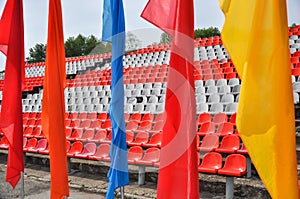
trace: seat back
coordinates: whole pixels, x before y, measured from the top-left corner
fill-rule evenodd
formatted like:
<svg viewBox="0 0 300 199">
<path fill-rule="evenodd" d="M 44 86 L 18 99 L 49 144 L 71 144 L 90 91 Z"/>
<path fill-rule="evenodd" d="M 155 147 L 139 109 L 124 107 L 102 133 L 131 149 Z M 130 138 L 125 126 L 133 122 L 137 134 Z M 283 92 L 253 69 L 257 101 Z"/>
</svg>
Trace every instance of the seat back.
<svg viewBox="0 0 300 199">
<path fill-rule="evenodd" d="M 160 158 L 160 149 L 153 147 L 152 148 L 148 148 L 145 153 L 144 158 L 143 156 L 142 160 L 147 161 L 158 162 Z"/>
<path fill-rule="evenodd" d="M 209 134 L 205 135 L 203 139 L 200 147 L 211 148 L 211 149 L 218 148 L 219 144 L 219 136 L 214 134 Z"/>
<path fill-rule="evenodd" d="M 244 173 L 246 172 L 246 157 L 244 155 L 238 154 L 230 154 L 230 155 L 226 157 L 225 162 L 223 169 L 232 170 L 236 170 L 241 172 Z"/>
<path fill-rule="evenodd" d="M 138 146 L 134 146 L 130 148 L 129 147 L 128 154 L 128 160 L 138 160 L 142 159 L 143 154 L 143 150 L 142 147 Z"/>
<path fill-rule="evenodd" d="M 214 152 L 210 152 L 210 153 L 205 154 L 202 160 L 201 165 L 203 167 L 211 167 L 217 169 L 221 168 L 222 166 L 222 155 L 218 153 Z"/>
<path fill-rule="evenodd" d="M 83 151 L 83 146 L 82 142 L 78 141 L 77 141 L 72 144 L 70 149 L 68 153 L 70 154 L 74 154 L 81 153 L 82 149 Z"/>
<path fill-rule="evenodd" d="M 98 146 L 97 150 L 94 155 L 98 157 L 108 157 L 109 155 L 110 145 L 108 144 L 102 144 Z"/>
<path fill-rule="evenodd" d="M 228 149 L 232 149 L 237 150 L 240 148 L 240 140 L 238 136 L 236 135 L 227 135 L 223 137 L 220 148 Z"/>
</svg>

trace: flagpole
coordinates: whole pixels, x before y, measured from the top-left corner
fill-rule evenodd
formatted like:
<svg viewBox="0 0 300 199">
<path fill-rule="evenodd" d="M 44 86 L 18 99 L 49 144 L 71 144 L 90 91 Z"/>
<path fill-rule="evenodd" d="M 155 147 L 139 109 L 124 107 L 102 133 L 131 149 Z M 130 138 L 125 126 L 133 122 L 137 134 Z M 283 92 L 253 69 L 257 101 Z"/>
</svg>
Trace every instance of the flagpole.
<svg viewBox="0 0 300 199">
<path fill-rule="evenodd" d="M 121 187 L 120 188 L 120 199 L 124 199 L 124 186 L 123 186 Z"/>
<path fill-rule="evenodd" d="M 24 183 L 24 172 L 21 172 L 21 199 L 25 199 Z"/>
</svg>

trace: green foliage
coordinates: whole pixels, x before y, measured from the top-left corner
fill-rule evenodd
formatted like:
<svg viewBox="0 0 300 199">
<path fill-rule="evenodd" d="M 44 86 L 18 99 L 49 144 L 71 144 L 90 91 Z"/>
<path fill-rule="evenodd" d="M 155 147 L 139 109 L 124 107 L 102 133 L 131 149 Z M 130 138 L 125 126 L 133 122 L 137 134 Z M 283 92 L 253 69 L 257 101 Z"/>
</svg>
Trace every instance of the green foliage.
<svg viewBox="0 0 300 199">
<path fill-rule="evenodd" d="M 160 41 L 160 43 L 170 43 L 172 40 L 170 36 L 164 32 L 161 34 Z"/>
<path fill-rule="evenodd" d="M 220 30 L 216 27 L 208 27 L 210 28 L 196 29 L 194 32 L 194 36 L 195 40 L 197 38 L 207 38 L 215 36 L 219 36 L 221 35 Z"/>
<path fill-rule="evenodd" d="M 88 37 L 85 37 L 80 34 L 75 38 L 73 37 L 68 38 L 66 42 L 65 43 L 65 49 L 66 57 L 72 57 L 88 55 L 96 46 L 100 44 L 100 42 L 96 37 L 92 35 Z"/>
<path fill-rule="evenodd" d="M 76 38 L 74 37 L 69 37 L 64 44 L 66 57 L 71 57 L 82 56 L 90 54 L 101 54 L 106 53 L 111 51 L 111 44 L 107 43 L 103 43 L 98 40 L 95 36 L 91 35 L 87 37 L 83 36 L 80 33 Z M 29 57 L 26 58 L 27 63 L 41 62 L 45 61 L 46 53 L 46 45 L 44 44 L 36 44 L 35 47 L 29 49 Z"/>
<path fill-rule="evenodd" d="M 26 62 L 28 63 L 41 62 L 45 61 L 46 51 L 46 45 L 40 43 L 38 44 L 37 44 L 32 48 L 29 49 L 29 57 L 26 58 Z"/>
<path fill-rule="evenodd" d="M 293 23 L 290 28 L 292 29 L 296 27 L 297 26 L 296 23 Z"/>
</svg>

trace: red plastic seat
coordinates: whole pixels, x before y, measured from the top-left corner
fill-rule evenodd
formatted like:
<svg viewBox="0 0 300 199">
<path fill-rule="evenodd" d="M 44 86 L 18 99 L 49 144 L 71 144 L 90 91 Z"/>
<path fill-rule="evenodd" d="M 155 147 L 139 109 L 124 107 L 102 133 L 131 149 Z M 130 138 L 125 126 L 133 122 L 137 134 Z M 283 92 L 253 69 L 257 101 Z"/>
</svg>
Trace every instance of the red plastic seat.
<svg viewBox="0 0 300 199">
<path fill-rule="evenodd" d="M 148 131 L 152 129 L 152 122 L 150 121 L 142 121 L 139 125 L 137 129 L 132 131 L 136 132 L 143 132 Z"/>
<path fill-rule="evenodd" d="M 248 155 L 248 152 L 243 142 L 242 145 L 240 149 L 236 151 L 238 152 L 237 153 L 241 154 Z"/>
<path fill-rule="evenodd" d="M 90 128 L 96 129 L 100 129 L 102 125 L 102 121 L 98 119 L 94 119 L 96 120 L 91 120 Z"/>
<path fill-rule="evenodd" d="M 42 132 L 41 126 L 37 127 L 33 130 L 32 135 L 34 137 L 39 138 L 43 138 L 44 136 Z"/>
<path fill-rule="evenodd" d="M 108 118 L 108 114 L 105 112 L 103 112 L 98 115 L 98 119 L 103 122 L 107 120 Z"/>
<path fill-rule="evenodd" d="M 28 137 L 32 137 L 33 127 L 27 127 L 24 132 L 23 135 L 24 136 Z"/>
<path fill-rule="evenodd" d="M 144 144 L 142 144 L 142 146 L 147 147 L 161 147 L 162 135 L 162 133 L 155 133 L 157 134 L 153 134 L 149 141 L 150 142 L 148 142 Z"/>
<path fill-rule="evenodd" d="M 23 151 L 27 152 L 29 150 L 35 148 L 37 143 L 37 139 L 35 138 L 30 138 L 32 139 L 28 140 L 25 146 L 24 148 L 23 146 Z"/>
<path fill-rule="evenodd" d="M 78 113 L 76 112 L 71 113 L 69 115 L 69 119 L 73 119 L 71 120 L 76 119 L 78 118 Z"/>
<path fill-rule="evenodd" d="M 75 154 L 75 157 L 78 158 L 88 158 L 86 157 L 91 156 L 95 154 L 96 150 L 96 144 L 91 142 L 89 143 L 87 143 L 84 147 L 81 153 Z"/>
<path fill-rule="evenodd" d="M 36 153 L 40 151 L 42 151 L 46 149 L 48 144 L 47 139 L 42 139 L 38 140 L 36 146 L 34 148 L 30 148 L 29 147 L 28 152 L 32 152 Z"/>
<path fill-rule="evenodd" d="M 216 152 L 223 153 L 236 153 L 237 151 L 240 147 L 240 140 L 239 136 L 235 135 L 227 135 L 223 137 L 221 144 L 219 148 L 215 149 Z"/>
<path fill-rule="evenodd" d="M 227 114 L 223 113 L 218 113 L 214 115 L 212 122 L 213 122 L 217 124 L 228 122 L 228 118 Z"/>
<path fill-rule="evenodd" d="M 99 143 L 105 140 L 106 140 L 107 135 L 107 131 L 103 129 L 100 129 L 96 130 L 96 132 L 94 136 L 90 141 L 93 142 Z"/>
<path fill-rule="evenodd" d="M 137 146 L 141 146 L 149 141 L 149 134 L 146 132 L 141 132 L 137 133 L 137 134 L 134 140 L 135 141 L 133 141 L 127 144 L 130 146 L 136 145 Z"/>
<path fill-rule="evenodd" d="M 204 136 L 211 133 L 214 133 L 216 128 L 216 124 L 212 122 L 205 122 L 207 123 L 203 123 L 200 127 L 199 131 L 196 133 L 200 136 Z"/>
<path fill-rule="evenodd" d="M 137 129 L 138 127 L 138 123 L 136 121 L 132 120 L 131 120 L 127 123 L 126 127 L 126 131 L 130 131 L 129 130 L 133 131 Z"/>
<path fill-rule="evenodd" d="M 216 133 L 220 136 L 222 136 L 229 135 L 234 133 L 234 127 L 232 123 L 226 122 L 225 123 L 221 123 L 218 127 L 218 129 Z"/>
<path fill-rule="evenodd" d="M 74 157 L 76 153 L 77 154 L 81 153 L 81 152 L 83 149 L 83 145 L 81 141 L 77 141 L 75 142 L 71 145 L 71 146 L 70 150 L 67 152 L 67 156 L 70 157 Z"/>
<path fill-rule="evenodd" d="M 138 146 L 134 146 L 130 148 L 129 147 L 128 154 L 128 163 L 131 164 L 135 164 L 136 161 L 142 159 L 143 155 L 143 151 L 142 147 Z"/>
<path fill-rule="evenodd" d="M 152 148 L 148 148 L 145 153 L 142 159 L 141 160 L 137 160 L 136 163 L 136 164 L 140 164 L 149 166 L 153 166 L 157 163 L 159 162 L 160 156 L 160 149 L 153 147 Z"/>
<path fill-rule="evenodd" d="M 154 121 L 156 122 L 160 121 L 164 121 L 165 119 L 165 114 L 163 113 L 159 114 L 158 113 L 155 117 Z"/>
<path fill-rule="evenodd" d="M 246 157 L 240 154 L 232 154 L 228 156 L 227 155 L 223 168 L 222 168 L 218 170 L 218 174 L 232 176 L 239 177 L 247 173 L 246 164 Z"/>
<path fill-rule="evenodd" d="M 3 149 L 8 149 L 9 147 L 9 143 L 8 139 L 4 136 L 3 136 L 0 141 L 0 148 Z"/>
<path fill-rule="evenodd" d="M 154 115 L 151 113 L 147 113 L 145 114 L 144 114 L 141 120 L 142 121 L 148 121 L 153 122 L 154 118 Z"/>
<path fill-rule="evenodd" d="M 104 121 L 101 127 L 102 129 L 106 129 L 107 132 L 110 132 L 112 128 L 111 121 L 110 120 L 106 120 L 105 123 Z"/>
<path fill-rule="evenodd" d="M 230 122 L 235 125 L 236 125 L 236 113 L 235 113 L 233 114 L 232 114 L 230 118 Z"/>
<path fill-rule="evenodd" d="M 94 138 L 94 129 L 89 129 L 85 130 L 81 138 L 78 138 L 78 140 L 83 141 L 85 142 L 90 141 Z"/>
<path fill-rule="evenodd" d="M 207 122 L 211 122 L 211 114 L 207 113 L 201 113 L 200 115 L 199 113 L 198 120 L 198 124 L 202 125 L 202 124 Z"/>
<path fill-rule="evenodd" d="M 97 118 L 97 113 L 95 112 L 91 113 L 89 113 L 87 119 L 94 120 L 98 119 Z"/>
<path fill-rule="evenodd" d="M 79 113 L 78 119 L 85 120 L 87 117 L 87 113 L 85 112 L 81 112 L 83 113 Z"/>
<path fill-rule="evenodd" d="M 103 144 L 99 145 L 94 155 L 88 156 L 89 159 L 96 160 L 110 160 L 109 155 L 110 145 L 108 144 Z"/>
<path fill-rule="evenodd" d="M 82 120 L 80 124 L 80 128 L 85 129 L 89 128 L 91 124 L 91 120 L 84 119 L 86 120 Z"/>
<path fill-rule="evenodd" d="M 126 131 L 126 142 L 127 144 L 133 142 L 134 138 L 134 133 L 131 131 Z"/>
<path fill-rule="evenodd" d="M 199 148 L 197 149 L 201 152 L 213 151 L 219 147 L 219 136 L 215 134 L 208 134 L 204 136 L 201 144 Z"/>
<path fill-rule="evenodd" d="M 73 133 L 72 133 L 70 137 L 67 138 L 71 141 L 75 141 L 78 140 L 82 137 L 83 133 L 83 129 L 75 129 Z"/>
<path fill-rule="evenodd" d="M 154 124 L 152 129 L 150 130 L 147 131 L 151 134 L 154 134 L 159 133 L 163 131 L 163 127 L 165 122 L 164 120 L 160 120 L 155 123 Z"/>
<path fill-rule="evenodd" d="M 134 121 L 138 123 L 140 122 L 142 117 L 141 113 L 133 113 L 131 116 L 130 121 Z"/>
<path fill-rule="evenodd" d="M 200 165 L 199 164 L 198 170 L 199 172 L 208 173 L 217 173 L 217 172 L 221 167 L 222 169 L 222 155 L 218 153 L 214 152 L 210 152 L 210 153 L 205 154 Z"/>
</svg>

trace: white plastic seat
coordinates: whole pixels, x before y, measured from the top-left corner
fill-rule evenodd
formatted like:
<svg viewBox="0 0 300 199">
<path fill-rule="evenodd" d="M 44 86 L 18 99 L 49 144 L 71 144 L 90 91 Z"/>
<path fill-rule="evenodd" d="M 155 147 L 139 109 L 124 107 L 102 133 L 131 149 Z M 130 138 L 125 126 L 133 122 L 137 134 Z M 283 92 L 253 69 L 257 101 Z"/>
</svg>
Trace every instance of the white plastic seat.
<svg viewBox="0 0 300 199">
<path fill-rule="evenodd" d="M 210 95 L 209 96 L 207 102 L 208 104 L 219 103 L 220 101 L 220 95 L 218 93 L 214 93 Z"/>
<path fill-rule="evenodd" d="M 196 113 L 199 114 L 206 112 L 208 112 L 208 104 L 204 103 L 199 103 L 201 104 L 197 104 L 196 107 Z"/>
<path fill-rule="evenodd" d="M 214 103 L 212 104 L 211 105 L 209 109 L 209 113 L 214 114 L 218 113 L 223 112 L 223 108 L 224 110 L 223 105 L 222 103 Z"/>
<path fill-rule="evenodd" d="M 237 112 L 238 104 L 239 103 L 230 103 L 226 105 L 224 113 L 231 115 Z"/>
<path fill-rule="evenodd" d="M 203 94 L 199 94 L 197 95 L 196 96 L 196 102 L 197 104 L 206 103 L 206 96 Z"/>
<path fill-rule="evenodd" d="M 218 92 L 219 94 L 223 94 L 230 93 L 230 86 L 226 85 L 223 85 L 219 87 Z"/>
<path fill-rule="evenodd" d="M 229 93 L 222 95 L 221 100 L 220 102 L 224 104 L 233 103 L 234 101 L 234 95 Z"/>
</svg>

